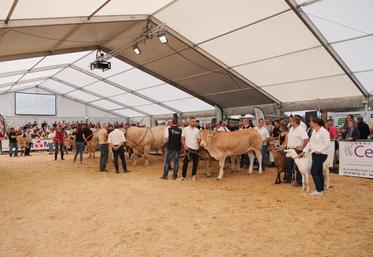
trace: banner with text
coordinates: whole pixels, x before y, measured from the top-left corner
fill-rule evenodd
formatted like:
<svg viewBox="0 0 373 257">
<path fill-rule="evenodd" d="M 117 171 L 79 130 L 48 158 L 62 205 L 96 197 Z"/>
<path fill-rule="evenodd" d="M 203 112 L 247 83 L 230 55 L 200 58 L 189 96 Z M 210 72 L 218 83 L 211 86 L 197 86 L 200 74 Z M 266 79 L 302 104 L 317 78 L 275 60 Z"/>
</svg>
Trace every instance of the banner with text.
<svg viewBox="0 0 373 257">
<path fill-rule="evenodd" d="M 339 141 L 339 174 L 341 175 L 362 177 L 369 178 L 373 178 L 373 142 L 353 142 Z"/>
<path fill-rule="evenodd" d="M 45 150 L 49 149 L 48 146 L 48 140 L 34 139 L 32 139 L 31 149 L 32 151 L 37 150 Z M 3 140 L 2 141 L 2 151 L 4 152 L 8 152 L 9 150 L 9 140 L 5 139 Z"/>
</svg>

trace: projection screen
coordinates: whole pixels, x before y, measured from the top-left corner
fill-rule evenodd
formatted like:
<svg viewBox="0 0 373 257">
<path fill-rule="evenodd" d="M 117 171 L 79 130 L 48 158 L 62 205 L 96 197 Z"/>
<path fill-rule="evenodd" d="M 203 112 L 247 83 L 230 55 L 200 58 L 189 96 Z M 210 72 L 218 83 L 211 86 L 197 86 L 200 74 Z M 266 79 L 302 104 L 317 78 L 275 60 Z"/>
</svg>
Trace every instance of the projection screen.
<svg viewBox="0 0 373 257">
<path fill-rule="evenodd" d="M 56 95 L 52 94 L 45 94 L 23 93 L 15 93 L 15 111 L 16 115 L 41 115 L 52 116 L 56 115 Z"/>
</svg>

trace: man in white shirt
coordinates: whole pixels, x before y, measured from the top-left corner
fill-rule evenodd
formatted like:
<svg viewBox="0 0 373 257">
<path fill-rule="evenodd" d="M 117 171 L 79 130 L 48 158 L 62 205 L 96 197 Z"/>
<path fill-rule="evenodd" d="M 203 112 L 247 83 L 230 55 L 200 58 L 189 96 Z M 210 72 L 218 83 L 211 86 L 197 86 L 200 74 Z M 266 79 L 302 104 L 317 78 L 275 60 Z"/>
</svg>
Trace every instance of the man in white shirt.
<svg viewBox="0 0 373 257">
<path fill-rule="evenodd" d="M 269 118 L 266 118 L 265 121 L 264 127 L 267 128 L 268 131 L 270 135 L 271 135 L 273 131 L 273 127 L 272 122 Z"/>
<path fill-rule="evenodd" d="M 227 123 L 224 121 L 220 121 L 219 124 L 219 128 L 215 131 L 220 132 L 230 132 L 230 131 L 227 127 Z"/>
<path fill-rule="evenodd" d="M 49 133 L 48 136 L 48 142 L 49 154 L 53 154 L 54 152 L 53 145 L 54 147 L 54 141 L 55 133 L 53 128 L 52 128 Z"/>
<path fill-rule="evenodd" d="M 114 158 L 114 164 L 116 172 L 117 173 L 119 173 L 118 156 L 118 154 L 122 162 L 122 166 L 124 173 L 129 172 L 127 169 L 125 157 L 124 152 L 124 145 L 126 141 L 123 131 L 119 130 L 119 124 L 115 124 L 115 128 L 108 136 L 108 143 L 112 148 L 112 150 Z"/>
<path fill-rule="evenodd" d="M 290 124 L 291 126 L 288 135 L 287 149 L 294 149 L 299 153 L 302 151 L 307 144 L 309 140 L 309 138 L 306 131 L 302 125 L 301 127 L 301 120 L 299 117 L 295 116 L 290 119 Z M 285 182 L 287 183 L 291 183 L 292 177 L 292 172 L 294 165 L 294 160 L 291 158 L 286 158 L 286 175 Z M 296 168 L 296 179 L 297 185 L 302 185 L 302 177 L 297 167 Z"/>
<path fill-rule="evenodd" d="M 193 116 L 189 120 L 189 125 L 182 130 L 181 141 L 185 151 L 185 157 L 183 161 L 182 174 L 181 180 L 185 180 L 186 176 L 189 160 L 192 160 L 193 164 L 192 171 L 192 180 L 195 181 L 196 179 L 196 174 L 198 166 L 199 154 L 200 132 L 198 128 L 196 128 L 196 120 Z"/>
<path fill-rule="evenodd" d="M 264 164 L 268 163 L 269 159 L 268 153 L 267 150 L 267 141 L 269 140 L 270 136 L 268 130 L 264 125 L 264 120 L 265 119 L 261 118 L 258 120 L 258 124 L 255 128 L 259 133 L 262 139 L 262 146 L 261 150 L 262 156 L 262 169 L 264 172 L 265 168 Z"/>
</svg>

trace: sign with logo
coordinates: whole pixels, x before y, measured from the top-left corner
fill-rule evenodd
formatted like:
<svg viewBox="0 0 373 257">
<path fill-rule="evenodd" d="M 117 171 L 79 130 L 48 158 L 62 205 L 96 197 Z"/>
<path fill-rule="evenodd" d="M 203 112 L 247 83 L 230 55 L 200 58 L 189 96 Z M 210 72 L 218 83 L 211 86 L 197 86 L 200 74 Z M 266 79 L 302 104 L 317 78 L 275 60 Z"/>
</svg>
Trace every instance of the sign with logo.
<svg viewBox="0 0 373 257">
<path fill-rule="evenodd" d="M 31 143 L 31 150 L 45 150 L 49 149 L 48 146 L 48 140 L 32 139 Z M 7 152 L 9 151 L 9 140 L 5 139 L 7 140 L 2 140 L 2 151 Z M 17 149 L 20 150 L 20 149 L 21 148 Z"/>
<path fill-rule="evenodd" d="M 373 178 L 373 142 L 353 142 L 339 141 L 339 174 L 341 175 L 362 177 Z"/>
<path fill-rule="evenodd" d="M 341 112 L 335 113 L 329 112 L 328 114 L 328 118 L 332 118 L 334 121 L 334 125 L 338 128 L 342 127 L 343 126 L 345 122 L 345 118 L 348 114 L 352 114 L 355 118 L 358 117 L 363 117 L 364 120 L 370 127 L 373 126 L 373 112 L 371 111 L 367 112 Z"/>
</svg>

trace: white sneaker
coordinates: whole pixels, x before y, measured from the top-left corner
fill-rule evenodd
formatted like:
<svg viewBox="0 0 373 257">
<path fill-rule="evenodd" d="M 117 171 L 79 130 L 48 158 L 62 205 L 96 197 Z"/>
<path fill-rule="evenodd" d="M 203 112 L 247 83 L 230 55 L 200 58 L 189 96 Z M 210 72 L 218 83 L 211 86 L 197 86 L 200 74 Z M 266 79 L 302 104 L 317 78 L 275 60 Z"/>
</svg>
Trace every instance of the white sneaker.
<svg viewBox="0 0 373 257">
<path fill-rule="evenodd" d="M 310 195 L 315 196 L 322 196 L 323 195 L 323 191 L 319 192 L 318 191 L 314 191 L 310 193 Z"/>
<path fill-rule="evenodd" d="M 186 178 L 182 177 L 181 176 L 180 181 L 184 181 L 185 179 Z"/>
<path fill-rule="evenodd" d="M 196 180 L 196 175 L 192 176 L 192 181 L 195 182 Z"/>
</svg>

